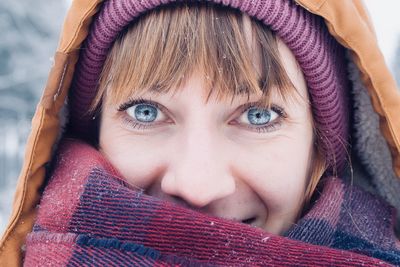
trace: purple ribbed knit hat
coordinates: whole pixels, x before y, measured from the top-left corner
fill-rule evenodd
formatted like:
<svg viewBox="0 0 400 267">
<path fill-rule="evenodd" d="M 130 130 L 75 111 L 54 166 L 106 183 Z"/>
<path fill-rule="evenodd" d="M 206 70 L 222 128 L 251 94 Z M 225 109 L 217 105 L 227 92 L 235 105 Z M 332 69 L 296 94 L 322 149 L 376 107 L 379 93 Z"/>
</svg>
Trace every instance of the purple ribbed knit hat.
<svg viewBox="0 0 400 267">
<path fill-rule="evenodd" d="M 339 171 L 343 168 L 347 155 L 348 130 L 349 132 L 346 64 L 344 54 L 344 50 L 329 33 L 322 18 L 310 13 L 298 5 L 292 0 L 213 0 L 213 2 L 235 8 L 263 22 L 279 36 L 293 52 L 304 74 L 308 87 L 315 121 L 329 165 L 329 172 Z M 79 59 L 75 74 L 70 96 L 70 128 L 73 133 L 85 138 L 91 133 L 93 121 L 86 114 L 96 93 L 100 75 L 109 50 L 120 32 L 135 18 L 147 11 L 161 5 L 181 1 L 173 0 L 106 0 L 93 22 Z"/>
</svg>

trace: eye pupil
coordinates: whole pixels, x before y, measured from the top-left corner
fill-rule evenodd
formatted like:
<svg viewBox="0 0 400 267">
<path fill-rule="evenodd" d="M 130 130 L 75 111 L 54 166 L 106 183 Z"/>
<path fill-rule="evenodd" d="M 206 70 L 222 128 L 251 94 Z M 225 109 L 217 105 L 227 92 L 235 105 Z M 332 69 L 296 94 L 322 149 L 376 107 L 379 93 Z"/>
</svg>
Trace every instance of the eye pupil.
<svg viewBox="0 0 400 267">
<path fill-rule="evenodd" d="M 271 118 L 271 113 L 266 109 L 252 108 L 248 110 L 248 119 L 251 124 L 257 125 L 261 125 L 265 124 L 269 122 Z"/>
<path fill-rule="evenodd" d="M 138 121 L 143 122 L 153 122 L 157 117 L 158 112 L 156 108 L 151 105 L 145 104 L 140 104 L 136 106 L 135 111 L 135 117 Z"/>
</svg>

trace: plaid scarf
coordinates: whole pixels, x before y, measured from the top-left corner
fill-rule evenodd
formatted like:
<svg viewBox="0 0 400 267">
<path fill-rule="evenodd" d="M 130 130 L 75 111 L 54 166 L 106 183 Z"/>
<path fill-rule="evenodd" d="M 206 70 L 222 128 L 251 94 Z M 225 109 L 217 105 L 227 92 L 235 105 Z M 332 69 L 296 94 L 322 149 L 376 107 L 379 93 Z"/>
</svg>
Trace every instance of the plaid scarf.
<svg viewBox="0 0 400 267">
<path fill-rule="evenodd" d="M 149 196 L 127 184 L 118 173 L 97 150 L 79 141 L 65 139 L 59 147 L 54 171 L 42 197 L 33 231 L 28 235 L 25 248 L 26 252 L 24 264 L 28 266 L 163 266 L 167 265 L 194 266 L 247 266 L 251 265 L 274 266 L 386 266 L 392 264 L 400 265 L 400 255 L 399 244 L 393 233 L 392 226 L 393 210 L 381 201 L 370 195 L 352 187 L 345 186 L 339 179 L 331 178 L 326 181 L 321 195 L 307 214 L 283 236 L 272 235 L 260 229 L 236 222 L 230 221 L 204 214 Z"/>
</svg>

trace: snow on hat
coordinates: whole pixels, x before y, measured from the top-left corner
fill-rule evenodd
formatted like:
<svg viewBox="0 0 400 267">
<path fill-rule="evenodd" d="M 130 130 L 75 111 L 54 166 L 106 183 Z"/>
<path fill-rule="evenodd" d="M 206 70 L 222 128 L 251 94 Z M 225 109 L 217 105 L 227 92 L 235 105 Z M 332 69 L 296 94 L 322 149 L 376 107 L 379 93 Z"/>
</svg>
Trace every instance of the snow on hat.
<svg viewBox="0 0 400 267">
<path fill-rule="evenodd" d="M 315 122 L 318 133 L 327 160 L 329 172 L 336 172 L 341 170 L 346 163 L 349 125 L 347 89 L 348 85 L 344 50 L 329 33 L 322 18 L 312 14 L 291 0 L 212 0 L 211 2 L 235 8 L 262 22 L 275 32 L 290 49 L 295 56 L 302 70 L 307 83 Z M 109 0 L 104 2 L 97 16 L 95 17 L 81 53 L 75 72 L 70 97 L 70 130 L 75 134 L 87 139 L 91 132 L 93 122 L 87 112 L 96 94 L 100 75 L 108 53 L 119 33 L 137 17 L 144 13 L 161 5 L 181 1 L 173 0 Z"/>
</svg>

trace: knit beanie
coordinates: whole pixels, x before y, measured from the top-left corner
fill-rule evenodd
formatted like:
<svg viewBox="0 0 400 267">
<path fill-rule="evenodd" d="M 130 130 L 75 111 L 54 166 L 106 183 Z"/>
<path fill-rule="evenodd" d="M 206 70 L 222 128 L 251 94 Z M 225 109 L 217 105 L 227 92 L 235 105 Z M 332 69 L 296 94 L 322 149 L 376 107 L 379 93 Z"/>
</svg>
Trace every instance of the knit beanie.
<svg viewBox="0 0 400 267">
<path fill-rule="evenodd" d="M 211 0 L 207 1 L 237 9 L 262 22 L 270 28 L 291 50 L 300 65 L 307 83 L 317 134 L 328 164 L 328 173 L 340 173 L 346 163 L 349 126 L 348 111 L 348 83 L 344 50 L 330 34 L 322 18 L 312 14 L 291 0 Z M 96 94 L 100 75 L 108 53 L 120 32 L 136 18 L 145 12 L 165 4 L 183 1 L 175 0 L 105 0 L 93 22 L 88 35 L 84 43 L 75 72 L 69 98 L 70 114 L 70 131 L 74 134 L 86 139 L 90 137 L 93 121 L 87 112 Z"/>
</svg>

